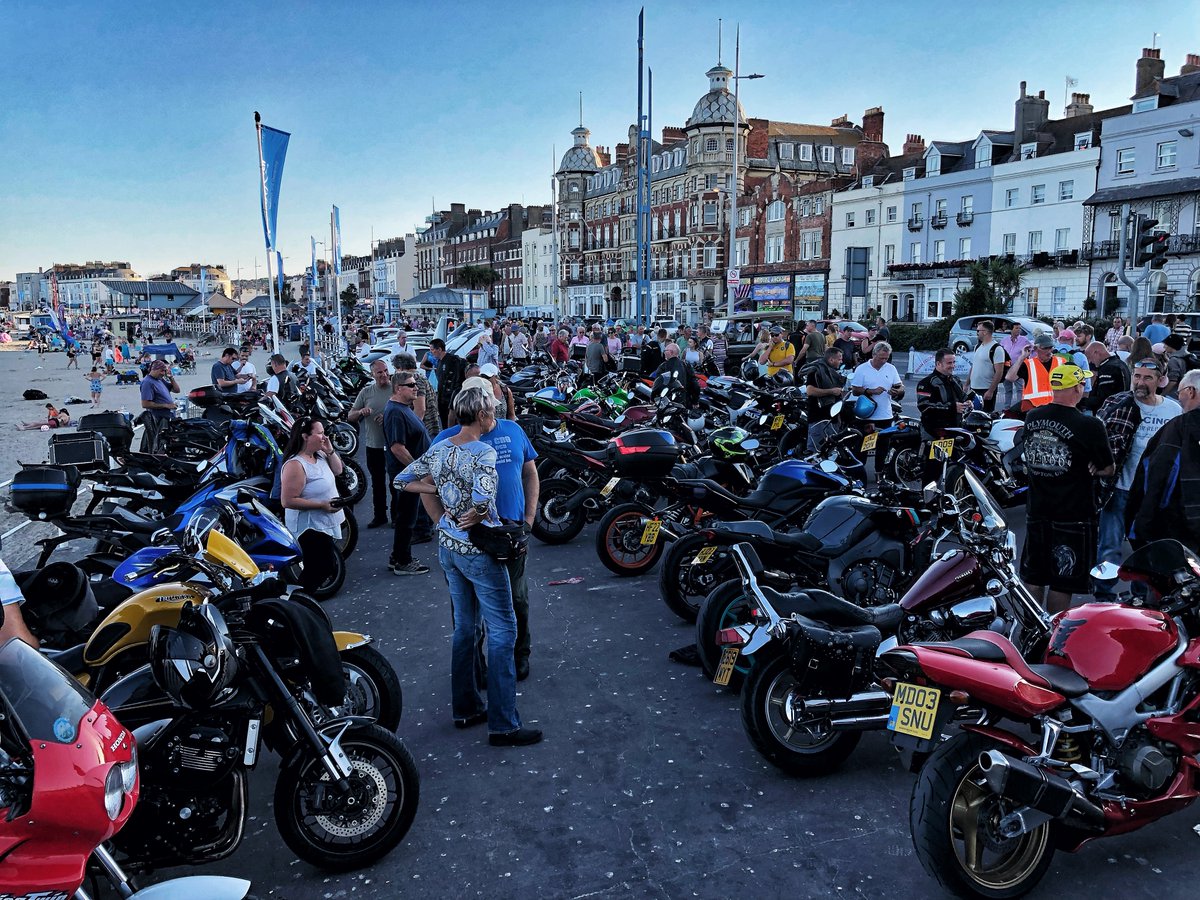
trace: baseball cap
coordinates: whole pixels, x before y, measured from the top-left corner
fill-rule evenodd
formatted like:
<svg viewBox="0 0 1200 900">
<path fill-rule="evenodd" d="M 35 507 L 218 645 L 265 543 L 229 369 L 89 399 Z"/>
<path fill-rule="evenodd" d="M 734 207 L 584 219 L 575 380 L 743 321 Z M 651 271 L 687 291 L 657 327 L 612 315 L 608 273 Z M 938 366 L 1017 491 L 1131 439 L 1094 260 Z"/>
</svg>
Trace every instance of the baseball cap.
<svg viewBox="0 0 1200 900">
<path fill-rule="evenodd" d="M 493 385 L 484 378 L 478 376 L 474 376 L 464 380 L 461 390 L 465 390 L 473 388 L 478 388 L 490 395 L 493 393 Z"/>
<path fill-rule="evenodd" d="M 1033 342 L 1034 346 L 1042 348 L 1053 348 L 1054 344 L 1054 337 L 1048 332 L 1041 332 L 1034 338 Z"/>
<path fill-rule="evenodd" d="M 1072 341 L 1076 338 L 1074 331 L 1068 328 L 1060 331 L 1059 338 L 1064 341 Z"/>
<path fill-rule="evenodd" d="M 783 329 L 780 326 L 776 325 L 770 328 L 769 333 L 772 335 L 780 335 L 783 333 Z"/>
<path fill-rule="evenodd" d="M 494 377 L 499 374 L 498 367 L 492 363 L 486 363 L 480 367 L 480 375 L 486 378 Z"/>
<path fill-rule="evenodd" d="M 1083 383 L 1087 379 L 1092 378 L 1095 373 L 1070 364 L 1056 367 L 1050 374 L 1050 385 L 1053 390 L 1062 390 L 1072 388 Z"/>
</svg>

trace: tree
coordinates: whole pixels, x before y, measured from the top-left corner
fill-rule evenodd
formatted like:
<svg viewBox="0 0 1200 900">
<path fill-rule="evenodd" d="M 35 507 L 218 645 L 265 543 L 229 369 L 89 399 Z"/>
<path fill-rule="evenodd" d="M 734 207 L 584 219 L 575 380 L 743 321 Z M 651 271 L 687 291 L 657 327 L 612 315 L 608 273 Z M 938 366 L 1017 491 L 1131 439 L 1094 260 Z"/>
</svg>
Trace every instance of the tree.
<svg viewBox="0 0 1200 900">
<path fill-rule="evenodd" d="M 491 297 L 491 288 L 500 278 L 500 274 L 489 266 L 466 265 L 457 272 L 455 282 L 459 286 L 474 290 L 487 289 L 490 304 Z"/>
<path fill-rule="evenodd" d="M 1083 308 L 1089 319 L 1092 313 L 1097 309 L 1097 303 L 1094 294 L 1089 294 L 1083 303 Z"/>
<path fill-rule="evenodd" d="M 967 287 L 959 289 L 955 295 L 955 312 L 957 316 L 1000 314 L 1009 312 L 1013 301 L 1020 292 L 1022 279 L 1027 269 L 1019 263 L 1001 258 L 968 262 L 967 273 L 970 282 Z"/>
<path fill-rule="evenodd" d="M 359 297 L 356 285 L 352 284 L 339 294 L 345 313 L 348 315 L 353 312 L 355 307 L 358 303 Z"/>
</svg>

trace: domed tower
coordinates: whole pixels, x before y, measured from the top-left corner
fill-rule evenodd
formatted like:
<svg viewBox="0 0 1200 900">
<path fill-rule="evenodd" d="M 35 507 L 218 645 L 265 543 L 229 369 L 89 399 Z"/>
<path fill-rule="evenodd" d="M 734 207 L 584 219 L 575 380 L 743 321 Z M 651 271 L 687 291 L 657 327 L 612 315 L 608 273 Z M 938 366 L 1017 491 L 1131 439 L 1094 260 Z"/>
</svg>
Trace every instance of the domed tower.
<svg viewBox="0 0 1200 900">
<path fill-rule="evenodd" d="M 717 185 L 725 187 L 725 176 L 732 171 L 735 125 L 737 130 L 739 162 L 738 180 L 740 185 L 744 176 L 746 151 L 745 135 L 749 130 L 744 111 L 730 89 L 733 72 L 719 63 L 705 73 L 709 80 L 709 91 L 698 100 L 684 128 L 689 138 L 689 151 L 688 155 L 689 175 L 695 169 L 696 174 L 718 174 Z M 700 183 L 705 183 L 702 175 Z"/>
<path fill-rule="evenodd" d="M 585 197 L 588 177 L 600 169 L 600 160 L 595 150 L 589 144 L 590 131 L 581 124 L 571 132 L 575 142 L 565 153 L 556 174 L 558 193 L 558 217 L 560 232 L 560 249 L 567 261 L 581 253 Z"/>
</svg>

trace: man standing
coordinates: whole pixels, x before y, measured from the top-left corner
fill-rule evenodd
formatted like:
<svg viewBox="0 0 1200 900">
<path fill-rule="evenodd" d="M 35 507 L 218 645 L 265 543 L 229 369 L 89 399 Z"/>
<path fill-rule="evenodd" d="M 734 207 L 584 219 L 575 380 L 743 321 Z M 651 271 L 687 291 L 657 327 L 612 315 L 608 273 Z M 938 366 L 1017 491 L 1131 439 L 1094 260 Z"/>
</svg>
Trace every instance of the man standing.
<svg viewBox="0 0 1200 900">
<path fill-rule="evenodd" d="M 481 440 L 495 449 L 497 456 L 496 468 L 498 488 L 496 498 L 497 514 L 507 522 L 523 522 L 528 526 L 532 525 L 538 501 L 540 485 L 536 467 L 537 454 L 526 434 L 516 422 L 497 418 L 492 429 L 481 435 Z M 528 679 L 531 642 L 529 627 L 529 595 L 526 574 L 526 555 L 506 562 L 512 591 L 513 605 L 517 623 L 517 635 L 514 652 L 517 681 Z M 435 445 L 458 434 L 461 428 L 455 425 L 438 434 L 433 441 Z"/>
<path fill-rule="evenodd" d="M 770 328 L 768 345 L 762 350 L 757 361 L 767 366 L 767 375 L 772 376 L 781 371 L 792 375 L 792 365 L 795 360 L 795 351 L 791 343 L 784 339 L 783 329 L 776 325 Z"/>
<path fill-rule="evenodd" d="M 159 434 L 164 424 L 175 416 L 175 403 L 170 393 L 180 393 L 180 388 L 164 360 L 156 360 L 150 364 L 149 372 L 142 381 L 140 387 L 140 405 L 144 411 L 141 416 L 144 430 L 141 446 L 142 452 L 157 452 Z"/>
<path fill-rule="evenodd" d="M 1146 327 L 1142 334 L 1148 340 L 1153 344 L 1165 341 L 1165 339 L 1171 332 L 1170 328 L 1164 323 L 1164 316 L 1160 313 L 1155 313 L 1152 317 L 1151 324 Z"/>
<path fill-rule="evenodd" d="M 238 355 L 237 349 L 227 346 L 222 352 L 218 361 L 213 363 L 211 370 L 211 383 L 220 390 L 227 391 L 236 391 L 248 378 L 240 377 L 234 367 L 233 362 Z"/>
<path fill-rule="evenodd" d="M 832 346 L 838 347 L 842 352 L 844 365 L 853 368 L 857 367 L 858 353 L 860 342 L 854 340 L 851 326 L 847 325 L 842 327 L 836 339 L 832 342 Z"/>
<path fill-rule="evenodd" d="M 360 390 L 347 417 L 350 422 L 366 421 L 364 439 L 366 463 L 371 483 L 374 516 L 367 527 L 373 529 L 388 523 L 388 493 L 390 489 L 390 481 L 387 476 L 386 452 L 383 425 L 384 409 L 394 393 L 386 362 L 380 359 L 373 362 L 370 370 L 373 381 Z"/>
<path fill-rule="evenodd" d="M 1130 491 L 1137 476 L 1142 457 L 1151 441 L 1167 422 L 1182 414 L 1180 404 L 1159 394 L 1166 381 L 1159 362 L 1152 357 L 1135 363 L 1132 378 L 1132 391 L 1116 393 L 1098 413 L 1104 426 L 1115 464 L 1116 479 L 1105 479 L 1103 489 L 1112 493 L 1104 499 L 1099 521 L 1098 562 L 1120 563 L 1123 557 L 1122 550 L 1127 532 L 1127 511 Z M 1110 598 L 1116 594 L 1112 582 L 1096 581 L 1096 596 Z M 1107 354 L 1107 347 L 1094 341 L 1088 350 L 1099 345 Z M 1120 360 L 1112 355 L 1111 360 Z"/>
<path fill-rule="evenodd" d="M 1054 354 L 1054 337 L 1045 331 L 1035 337 L 1033 343 L 1023 349 L 1021 357 L 1014 359 L 1005 380 L 1014 383 L 1021 379 L 1025 386 L 1022 393 L 1021 409 L 1026 412 L 1040 406 L 1049 404 L 1054 396 L 1050 386 L 1050 375 L 1053 370 L 1063 364 L 1063 359 Z"/>
<path fill-rule="evenodd" d="M 842 364 L 842 354 L 840 349 L 832 347 L 828 349 L 822 348 L 816 360 L 804 368 L 803 373 L 806 380 L 806 399 L 809 428 L 808 433 L 808 450 L 815 450 L 830 427 L 831 417 L 830 409 L 843 395 L 846 380 L 839 370 Z M 813 332 L 820 337 L 820 332 Z"/>
<path fill-rule="evenodd" d="M 1154 540 L 1172 538 L 1193 549 L 1200 545 L 1200 370 L 1191 370 L 1184 375 L 1178 388 L 1178 395 L 1182 413 L 1168 423 L 1153 437 L 1143 453 L 1142 461 L 1129 496 L 1128 509 L 1136 510 L 1128 537 L 1135 547 Z"/>
<path fill-rule="evenodd" d="M 972 356 L 969 380 L 970 387 L 982 399 L 982 408 L 988 412 L 994 411 L 998 387 L 1005 374 L 1005 350 L 994 338 L 994 322 L 989 319 L 983 319 L 976 324 L 978 344 Z"/>
<path fill-rule="evenodd" d="M 269 360 L 269 368 L 272 373 L 267 380 L 265 394 L 269 397 L 277 396 L 284 406 L 290 408 L 299 395 L 299 390 L 294 378 L 288 370 L 287 359 L 278 353 L 271 356 Z"/>
<path fill-rule="evenodd" d="M 451 406 L 453 399 L 461 388 L 465 376 L 466 364 L 462 358 L 446 350 L 445 342 L 439 338 L 434 338 L 430 343 L 429 355 L 436 361 L 435 368 L 439 414 L 442 422 L 448 425 L 451 424 Z"/>
<path fill-rule="evenodd" d="M 826 342 L 823 334 L 818 328 L 815 320 L 809 320 L 805 323 L 803 335 L 803 342 L 806 348 L 805 356 L 807 363 L 812 363 L 825 358 Z"/>
<path fill-rule="evenodd" d="M 1084 394 L 1084 383 L 1093 374 L 1069 363 L 1054 368 L 1048 376 L 1053 401 L 1030 412 L 1025 419 L 1023 456 L 1029 477 L 1026 538 L 1021 561 L 1021 576 L 1035 597 L 1053 614 L 1070 608 L 1072 594 L 1090 591 L 1090 571 L 1096 561 L 1099 513 L 1095 500 L 1096 478 L 1111 475 L 1116 469 L 1102 423 L 1076 409 Z"/>
<path fill-rule="evenodd" d="M 971 407 L 962 384 L 953 374 L 957 360 L 956 354 L 949 348 L 936 350 L 934 371 L 917 384 L 917 405 L 920 416 L 923 436 L 927 441 L 942 437 L 945 429 L 962 426 L 962 415 Z"/>
<path fill-rule="evenodd" d="M 309 344 L 303 344 L 299 347 L 300 361 L 300 365 L 309 376 L 315 376 L 318 364 L 312 355 Z"/>
<path fill-rule="evenodd" d="M 874 346 L 871 359 L 855 368 L 851 384 L 854 397 L 866 396 L 875 400 L 875 408 L 866 419 L 876 429 L 886 428 L 891 424 L 893 416 L 890 399 L 902 399 L 905 392 L 898 370 L 888 360 L 892 351 L 891 345 L 881 341 Z"/>
<path fill-rule="evenodd" d="M 555 336 L 550 342 L 548 346 L 549 353 L 553 361 L 564 364 L 570 359 L 570 353 L 568 343 L 569 334 L 565 329 L 557 332 Z"/>
<path fill-rule="evenodd" d="M 689 405 L 696 403 L 699 399 L 699 385 L 691 366 L 679 357 L 679 347 L 673 342 L 667 342 L 664 352 L 664 360 L 661 365 L 657 367 L 652 376 L 655 380 L 662 378 L 683 388 Z"/>
<path fill-rule="evenodd" d="M 236 389 L 238 393 L 245 392 L 255 389 L 257 385 L 257 371 L 251 360 L 251 349 L 249 345 L 241 345 L 238 361 L 234 363 L 234 368 L 240 379 Z M 248 380 L 242 381 L 243 376 Z"/>
<path fill-rule="evenodd" d="M 1175 394 L 1184 374 L 1188 371 L 1189 355 L 1184 337 L 1177 333 L 1171 333 L 1163 341 L 1164 345 L 1170 352 L 1167 363 L 1167 371 L 1168 383 L 1164 393 L 1168 395 Z"/>
<path fill-rule="evenodd" d="M 886 320 L 881 316 L 876 318 L 877 335 L 879 340 L 888 341 L 890 342 L 890 329 L 888 328 Z"/>
<path fill-rule="evenodd" d="M 430 440 L 423 424 L 411 409 L 417 388 L 416 378 L 413 372 L 395 374 L 391 379 L 393 394 L 384 408 L 383 425 L 384 440 L 388 451 L 386 458 L 388 479 L 392 479 L 429 448 Z M 428 573 L 429 568 L 412 558 L 411 544 L 419 498 L 418 494 L 392 489 L 392 501 L 394 536 L 388 567 L 394 575 L 420 575 Z"/>
<path fill-rule="evenodd" d="M 1007 354 L 1008 365 L 1015 368 L 1023 358 L 1025 347 L 1030 346 L 1030 340 L 1025 334 L 1022 326 L 1017 322 L 1013 322 L 1008 335 L 998 341 Z M 1002 382 L 1004 394 L 1004 408 L 1008 410 L 1013 404 L 1013 397 L 1015 392 L 1019 396 L 1015 382 L 1006 378 Z"/>
<path fill-rule="evenodd" d="M 528 359 L 529 338 L 519 325 L 513 325 L 511 334 L 508 338 L 508 356 L 514 366 L 524 366 Z"/>
<path fill-rule="evenodd" d="M 603 377 L 606 371 L 606 366 L 609 356 L 600 332 L 591 332 L 590 340 L 586 350 L 585 361 L 585 369 L 588 376 L 592 379 L 593 383 Z"/>
<path fill-rule="evenodd" d="M 1091 389 L 1079 407 L 1089 412 L 1098 413 L 1109 398 L 1130 390 L 1130 371 L 1124 362 L 1115 354 L 1111 354 L 1104 343 L 1097 341 L 1091 341 L 1084 350 L 1090 368 L 1096 375 Z"/>
</svg>

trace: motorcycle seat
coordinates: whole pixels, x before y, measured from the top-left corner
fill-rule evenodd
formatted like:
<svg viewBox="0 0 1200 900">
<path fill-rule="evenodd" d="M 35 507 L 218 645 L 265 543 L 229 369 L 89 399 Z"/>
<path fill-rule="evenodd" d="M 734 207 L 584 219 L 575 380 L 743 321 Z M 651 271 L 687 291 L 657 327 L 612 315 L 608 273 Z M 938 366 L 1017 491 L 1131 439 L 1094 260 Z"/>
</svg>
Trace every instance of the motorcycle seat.
<svg viewBox="0 0 1200 900">
<path fill-rule="evenodd" d="M 568 413 L 568 421 L 575 421 L 590 424 L 611 431 L 616 427 L 616 423 L 609 419 L 589 413 L 579 412 Z"/>
<path fill-rule="evenodd" d="M 574 445 L 574 449 L 577 454 L 605 463 L 609 462 L 609 452 L 607 448 L 601 449 L 587 449 L 578 445 Z"/>
<path fill-rule="evenodd" d="M 833 626 L 873 625 L 881 631 L 894 631 L 904 616 L 904 610 L 897 604 L 889 604 L 873 608 L 861 607 L 827 591 L 816 589 L 807 589 L 796 594 L 800 607 L 797 611 L 808 618 L 817 620 Z"/>
<path fill-rule="evenodd" d="M 84 671 L 84 656 L 85 644 L 81 644 L 61 650 L 42 649 L 42 655 L 59 665 L 69 673 L 74 675 Z"/>
<path fill-rule="evenodd" d="M 1068 698 L 1082 696 L 1091 690 L 1085 678 L 1070 670 L 1054 664 L 1029 664 L 1021 655 L 1018 649 L 1004 636 L 994 632 L 978 631 L 952 641 L 924 645 L 940 648 L 981 661 L 1007 664 L 1026 680 L 1037 686 L 1053 690 Z"/>
</svg>

